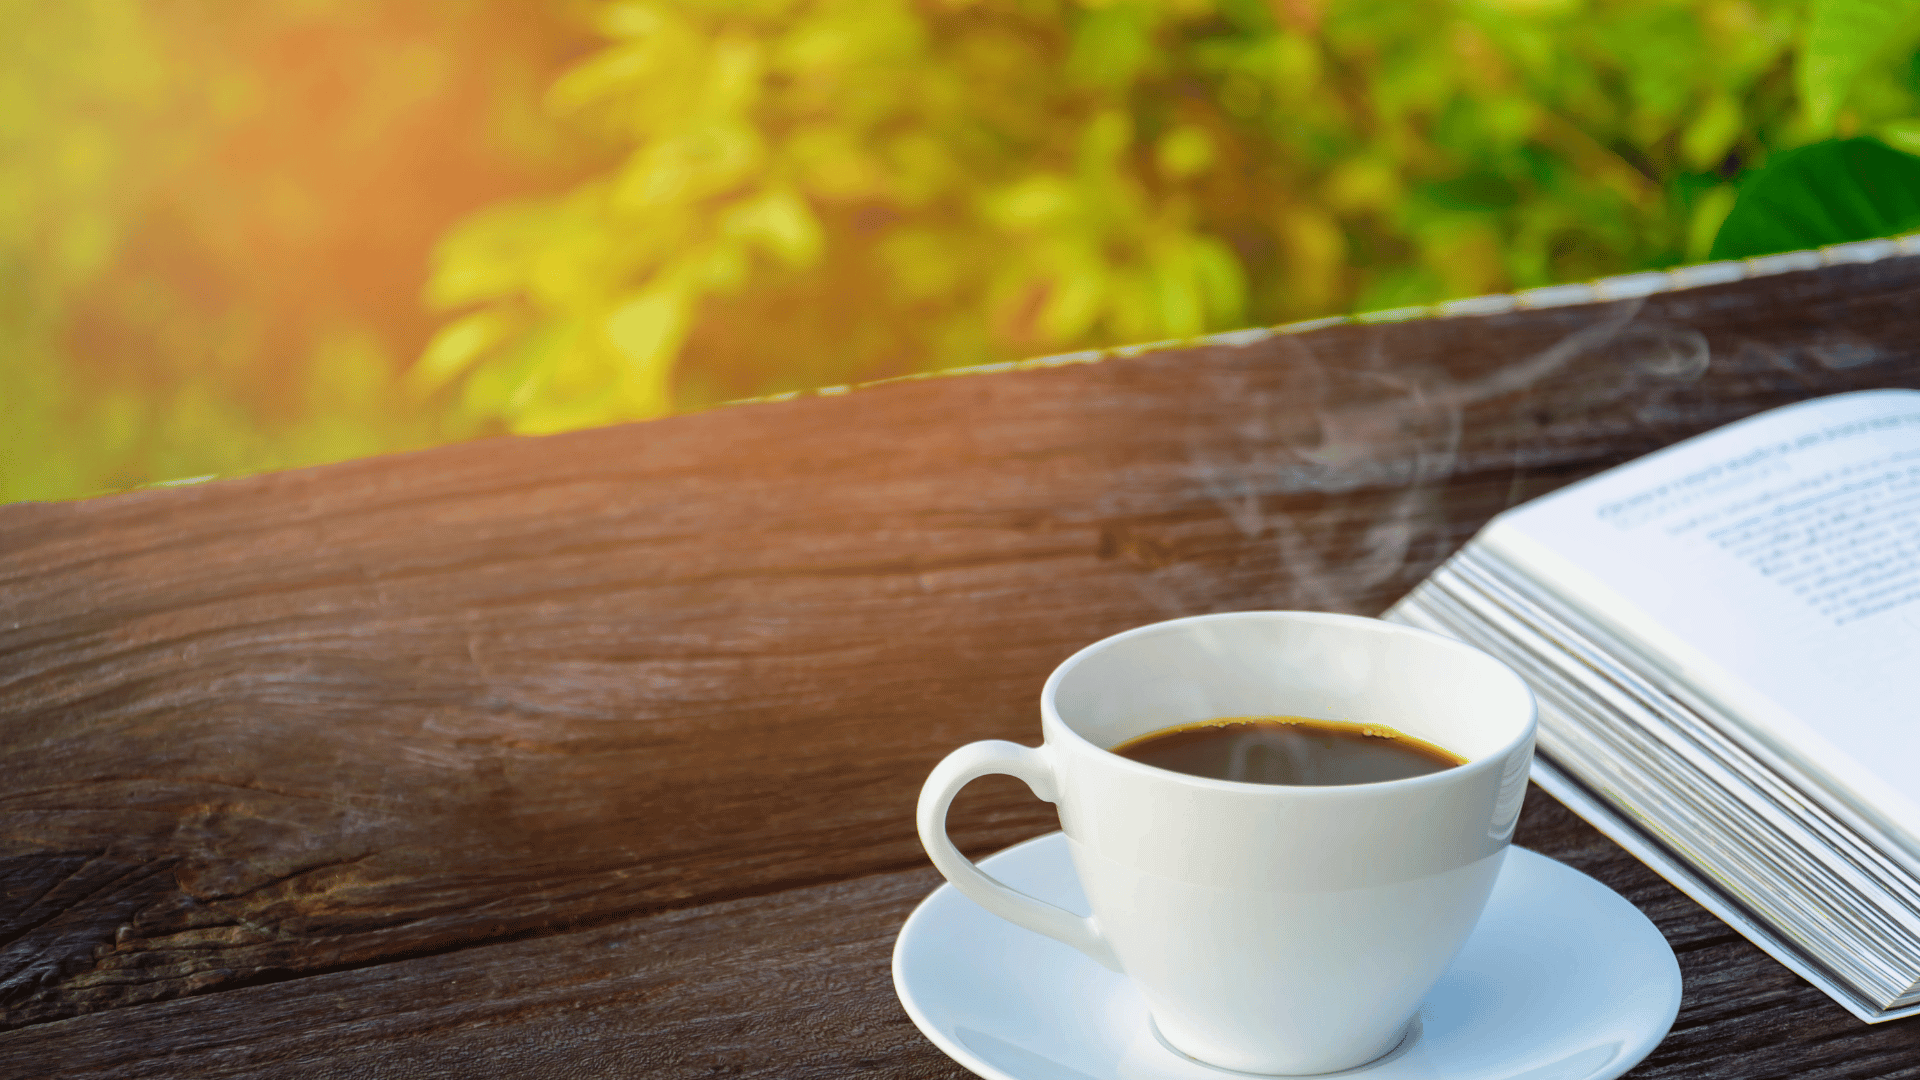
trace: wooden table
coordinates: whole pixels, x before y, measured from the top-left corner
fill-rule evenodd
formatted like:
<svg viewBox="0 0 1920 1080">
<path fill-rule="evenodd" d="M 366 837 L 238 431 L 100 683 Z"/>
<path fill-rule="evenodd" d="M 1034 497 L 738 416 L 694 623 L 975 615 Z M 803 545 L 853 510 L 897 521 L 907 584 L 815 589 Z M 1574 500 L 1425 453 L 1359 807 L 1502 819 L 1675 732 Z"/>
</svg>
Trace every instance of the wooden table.
<svg viewBox="0 0 1920 1080">
<path fill-rule="evenodd" d="M 1083 643 L 1161 617 L 1250 607 L 1380 612 L 1502 508 L 1694 433 L 1786 401 L 1852 388 L 1920 384 L 1920 257 L 1770 275 L 1633 299 L 1321 329 L 865 388 L 550 438 L 497 440 L 323 468 L 0 512 L 0 1077 L 964 1076 L 910 1025 L 891 989 L 887 957 L 902 918 L 935 884 L 910 824 L 918 784 L 942 753 L 973 738 L 1038 739 L 1036 697 L 1045 673 Z M 1920 1077 L 1920 1023 L 1862 1026 L 1536 789 L 1518 839 L 1600 878 L 1640 906 L 1674 943 L 1687 982 L 1675 1031 L 1633 1076 Z M 1055 826 L 1050 809 L 1006 778 L 975 783 L 955 808 L 954 835 L 976 856 Z"/>
</svg>

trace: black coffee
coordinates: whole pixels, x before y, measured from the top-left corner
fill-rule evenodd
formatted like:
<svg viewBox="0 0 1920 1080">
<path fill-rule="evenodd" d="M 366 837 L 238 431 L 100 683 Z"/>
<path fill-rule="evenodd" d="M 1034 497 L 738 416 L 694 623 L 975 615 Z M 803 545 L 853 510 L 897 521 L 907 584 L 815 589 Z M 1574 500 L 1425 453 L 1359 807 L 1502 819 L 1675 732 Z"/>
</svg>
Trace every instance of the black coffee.
<svg viewBox="0 0 1920 1080">
<path fill-rule="evenodd" d="M 1180 725 L 1142 735 L 1112 748 L 1113 752 L 1139 762 L 1197 776 L 1255 783 L 1318 786 L 1370 783 L 1424 775 L 1463 764 L 1465 759 L 1441 748 L 1383 726 L 1293 717 L 1231 717 Z"/>
</svg>

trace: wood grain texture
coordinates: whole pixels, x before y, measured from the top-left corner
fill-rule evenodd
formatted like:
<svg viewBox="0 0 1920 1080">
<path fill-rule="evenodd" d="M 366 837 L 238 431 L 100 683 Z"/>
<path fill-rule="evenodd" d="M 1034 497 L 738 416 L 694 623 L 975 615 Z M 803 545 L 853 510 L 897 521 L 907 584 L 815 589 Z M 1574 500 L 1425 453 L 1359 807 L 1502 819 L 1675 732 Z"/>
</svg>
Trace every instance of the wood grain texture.
<svg viewBox="0 0 1920 1080">
<path fill-rule="evenodd" d="M 1501 508 L 1679 438 L 1792 399 L 1867 386 L 1920 385 L 1920 260 L 1899 258 L 1609 304 L 1325 331 L 1073 365 L 913 382 L 544 439 L 502 440 L 295 472 L 64 504 L 0 507 L 0 1000 L 6 1026 L 439 954 L 920 866 L 909 813 L 920 779 L 943 752 L 972 738 L 1034 738 L 1034 697 L 1047 670 L 1079 646 L 1130 625 L 1176 615 L 1260 606 L 1380 611 Z M 1012 782 L 968 791 L 956 831 L 970 851 L 998 847 L 1049 818 Z"/>
<path fill-rule="evenodd" d="M 971 1076 L 919 1035 L 896 1002 L 888 969 L 893 941 L 912 907 L 939 882 L 932 870 L 920 868 L 687 909 L 581 932 L 495 945 L 71 1019 L 0 1035 L 0 1076 L 58 1074 L 70 1080 L 188 1076 L 232 1080 L 296 1075 L 324 1080 L 515 1075 L 530 1080 L 617 1076 L 791 1078 L 858 1076 L 950 1080 Z M 1898 1023 L 1867 1027 L 1780 967 L 1536 788 L 1530 792 L 1517 839 L 1528 848 L 1560 850 L 1562 858 L 1626 895 L 1659 925 L 1679 954 L 1687 989 L 1675 1031 L 1631 1078 L 1920 1077 L 1920 1024 Z"/>
</svg>

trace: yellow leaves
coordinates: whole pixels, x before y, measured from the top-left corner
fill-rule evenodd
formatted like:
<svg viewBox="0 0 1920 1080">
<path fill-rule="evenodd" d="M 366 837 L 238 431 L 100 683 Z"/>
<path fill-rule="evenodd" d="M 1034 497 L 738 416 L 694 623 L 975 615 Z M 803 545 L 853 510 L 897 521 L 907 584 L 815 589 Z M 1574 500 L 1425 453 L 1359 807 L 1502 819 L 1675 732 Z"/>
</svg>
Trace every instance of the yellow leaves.
<svg viewBox="0 0 1920 1080">
<path fill-rule="evenodd" d="M 618 0 L 600 7 L 593 24 L 604 35 L 615 40 L 629 40 L 648 36 L 663 30 L 669 21 L 657 5 L 636 0 Z"/>
<path fill-rule="evenodd" d="M 1323 86 L 1323 57 L 1315 41 L 1307 37 L 1287 35 L 1276 38 L 1272 43 L 1268 71 L 1273 86 L 1284 102 L 1303 103 Z"/>
<path fill-rule="evenodd" d="M 671 407 L 672 373 L 702 297 L 736 295 L 769 265 L 797 272 L 819 261 L 826 230 L 792 178 L 836 181 L 842 195 L 872 188 L 876 171 L 870 159 L 837 170 L 833 139 L 813 139 L 811 160 L 770 139 L 762 116 L 770 71 L 794 58 L 765 28 L 784 5 L 747 5 L 728 15 L 679 6 L 620 4 L 603 9 L 601 27 L 614 43 L 561 77 L 548 96 L 556 111 L 592 108 L 615 119 L 633 149 L 615 173 L 561 196 L 475 216 L 442 244 L 429 293 L 442 306 L 490 300 L 508 305 L 467 315 L 434 339 L 412 376 L 421 388 L 463 379 L 463 407 L 473 414 L 498 416 L 514 431 L 537 432 L 662 414 Z M 839 22 L 862 33 L 845 8 Z M 831 45 L 831 33 L 812 44 Z"/>
<path fill-rule="evenodd" d="M 560 113 L 569 112 L 616 97 L 629 88 L 641 84 L 650 71 L 660 50 L 650 43 L 624 45 L 603 50 L 570 70 L 556 81 L 546 97 L 549 107 Z"/>
<path fill-rule="evenodd" d="M 1200 313 L 1200 324 L 1192 333 L 1238 326 L 1243 318 L 1246 295 L 1245 277 L 1237 256 L 1222 240 L 1203 234 L 1192 234 L 1186 241 L 1186 260 Z"/>
<path fill-rule="evenodd" d="M 1290 208 L 1280 217 L 1278 230 L 1283 246 L 1285 273 L 1282 295 L 1276 299 L 1282 317 L 1308 317 L 1336 310 L 1345 285 L 1344 278 L 1349 256 L 1347 240 L 1337 221 L 1327 212 L 1310 204 L 1301 204 Z M 1377 185 L 1382 182 L 1377 175 L 1360 182 Z"/>
<path fill-rule="evenodd" d="M 1044 302 L 1038 313 L 1036 325 L 1040 339 L 1049 347 L 1077 341 L 1096 323 L 1106 297 L 1108 278 L 1105 268 L 1084 249 L 1067 248 L 1060 262 L 1057 273 L 1047 289 Z"/>
<path fill-rule="evenodd" d="M 1097 173 L 1112 168 L 1115 159 L 1131 146 L 1133 139 L 1133 119 L 1125 112 L 1116 108 L 1108 108 L 1096 113 L 1086 125 L 1080 136 L 1079 164 L 1084 173 Z"/>
<path fill-rule="evenodd" d="M 436 247 L 426 291 L 427 302 L 435 308 L 446 309 L 507 296 L 522 289 L 529 275 L 529 261 L 556 229 L 563 227 L 561 208 L 550 204 L 523 202 L 498 205 L 479 212 L 456 226 Z"/>
<path fill-rule="evenodd" d="M 408 373 L 407 383 L 419 395 L 437 390 L 451 381 L 473 364 L 483 353 L 497 345 L 516 329 L 517 321 L 503 310 L 483 309 L 460 318 L 438 330 L 425 348 L 420 359 Z"/>
<path fill-rule="evenodd" d="M 1322 197 L 1329 208 L 1341 212 L 1385 212 L 1397 205 L 1403 194 L 1403 182 L 1398 172 L 1390 163 L 1374 157 L 1356 155 L 1340 162 L 1331 169 L 1322 187 Z M 1295 226 L 1290 224 L 1286 228 L 1290 234 Z"/>
<path fill-rule="evenodd" d="M 1133 103 L 1100 90 L 1078 99 L 1021 96 L 1066 88 L 1046 73 L 1046 37 L 1014 32 L 1009 10 L 936 38 L 928 10 L 894 2 L 826 2 L 814 6 L 746 6 L 727 13 L 676 5 L 604 4 L 600 25 L 610 45 L 562 77 L 548 97 L 554 108 L 616 118 L 632 150 L 617 171 L 564 196 L 473 219 L 444 244 L 430 291 L 436 303 L 502 303 L 454 322 L 429 347 L 413 377 L 421 387 L 461 380 L 466 408 L 524 432 L 657 413 L 669 408 L 673 371 L 700 312 L 721 299 L 746 304 L 776 281 L 819 291 L 830 245 L 867 243 L 882 277 L 861 279 L 868 294 L 808 292 L 833 306 L 899 315 L 905 305 L 929 305 L 939 321 L 910 339 L 925 343 L 909 363 L 980 362 L 983 348 L 1023 351 L 1104 339 L 1183 337 L 1235 325 L 1246 313 L 1246 274 L 1233 250 L 1195 224 L 1185 203 L 1155 204 L 1153 177 L 1185 185 L 1211 174 L 1229 132 L 1203 111 L 1137 144 Z M 1083 86 L 1123 87 L 1169 60 L 1153 50 L 1163 29 L 1207 16 L 1208 4 L 1119 3 L 1073 18 L 1067 65 L 1082 64 Z M 837 328 L 846 340 L 884 340 L 900 331 L 855 317 Z M 993 140 L 1036 140 L 1052 149 L 1043 158 L 1013 156 Z M 850 221 L 883 223 L 882 235 L 836 232 Z M 990 306 L 994 345 L 966 304 Z M 1310 46 L 1297 66 L 1317 78 L 1318 52 Z"/>
<path fill-rule="evenodd" d="M 952 148 L 930 131 L 908 131 L 885 142 L 884 154 L 887 162 L 889 193 L 896 204 L 906 208 L 917 209 L 966 186 L 971 177 L 958 161 Z"/>
<path fill-rule="evenodd" d="M 908 62 L 923 50 L 927 31 L 921 18 L 909 7 L 895 0 L 837 0 L 819 5 L 778 39 L 777 64 L 784 70 L 816 79 L 841 80 L 848 76 L 869 75 L 877 68 L 892 68 Z"/>
<path fill-rule="evenodd" d="M 1156 5 L 1145 3 L 1114 3 L 1082 12 L 1072 23 L 1072 39 L 1065 65 L 1066 76 L 1075 83 L 1095 86 L 1124 86 L 1134 81 L 1139 71 L 1151 63 L 1155 55 Z"/>
<path fill-rule="evenodd" d="M 981 203 L 984 217 L 995 226 L 1010 231 L 1040 230 L 1071 218 L 1082 203 L 1074 186 L 1067 178 L 1053 174 L 1040 174 L 1025 178 L 986 196 Z"/>
<path fill-rule="evenodd" d="M 1484 125 L 1485 137 L 1489 145 L 1505 151 L 1515 151 L 1525 146 L 1539 131 L 1543 110 L 1537 102 L 1526 96 L 1502 96 L 1484 103 L 1477 115 Z"/>
<path fill-rule="evenodd" d="M 1500 292 L 1511 286 L 1501 255 L 1500 239 L 1486 221 L 1455 220 L 1430 230 L 1422 239 L 1422 258 L 1447 297 L 1464 297 Z"/>
<path fill-rule="evenodd" d="M 730 238 L 688 250 L 679 263 L 682 269 L 681 277 L 693 289 L 722 295 L 735 293 L 748 284 L 751 271 L 750 254 L 745 244 Z"/>
<path fill-rule="evenodd" d="M 826 199 L 849 201 L 867 198 L 882 198 L 895 193 L 887 169 L 872 147 L 863 144 L 858 132 L 828 124 L 811 124 L 798 129 L 786 140 L 785 155 L 792 163 L 800 183 L 810 193 Z"/>
<path fill-rule="evenodd" d="M 818 259 L 825 241 L 822 228 L 805 201 L 794 192 L 783 187 L 774 187 L 755 197 L 729 207 L 721 217 L 720 235 L 754 244 L 791 268 L 805 267 Z"/>
<path fill-rule="evenodd" d="M 677 347 L 687 328 L 688 304 L 684 291 L 668 286 L 649 289 L 634 295 L 612 311 L 604 321 L 604 332 L 615 349 L 634 367 L 646 367 L 657 364 Z"/>
<path fill-rule="evenodd" d="M 611 45 L 574 66 L 555 81 L 547 96 L 548 109 L 563 116 L 591 109 L 601 109 L 619 132 L 642 141 L 685 128 L 739 123 L 762 93 L 766 71 L 766 45 L 755 37 L 719 27 L 701 27 L 685 10 L 664 6 L 627 5 L 618 20 L 625 32 Z"/>
<path fill-rule="evenodd" d="M 603 323 L 604 334 L 622 360 L 615 384 L 618 391 L 617 406 L 628 418 L 658 415 L 670 410 L 670 378 L 674 360 L 688 330 L 691 316 L 691 298 L 686 291 L 670 283 L 663 283 L 641 291 L 615 309 Z"/>
<path fill-rule="evenodd" d="M 594 356 L 594 351 L 578 348 L 582 336 L 578 322 L 567 319 L 548 319 L 534 325 L 508 348 L 474 370 L 461 385 L 461 409 L 471 417 L 502 419 L 510 430 L 530 434 L 559 429 L 542 427 L 540 401 L 551 385 Z"/>
<path fill-rule="evenodd" d="M 1127 332 L 1127 340 L 1183 339 L 1197 336 L 1209 328 L 1209 315 L 1229 304 L 1237 305 L 1240 281 L 1230 257 L 1201 237 L 1178 237 L 1161 244 L 1136 280 L 1143 288 L 1116 290 L 1121 304 L 1114 313 L 1113 325 Z"/>
<path fill-rule="evenodd" d="M 923 226 L 906 226 L 892 231 L 879 245 L 878 252 L 887 279 L 895 284 L 902 298 L 911 303 L 944 298 L 953 294 L 975 270 L 965 264 L 965 237 Z"/>
<path fill-rule="evenodd" d="M 1044 239 L 1002 270 L 995 321 L 1003 338 L 1020 349 L 1052 349 L 1078 342 L 1098 326 L 1109 340 L 1134 342 L 1191 336 L 1239 325 L 1245 306 L 1245 275 L 1234 252 L 1219 240 L 1166 221 L 1148 221 L 1138 232 Z M 1134 258 L 1116 259 L 1107 250 L 1119 244 L 1135 248 Z"/>
<path fill-rule="evenodd" d="M 747 120 L 727 118 L 685 125 L 673 133 L 649 141 L 627 160 L 613 190 L 613 208 L 620 213 L 641 215 L 656 209 L 679 211 L 691 203 L 718 195 L 749 181 L 759 173 L 766 153 L 759 130 Z"/>
<path fill-rule="evenodd" d="M 703 109 L 722 115 L 738 114 L 750 108 L 760 93 L 764 67 L 764 51 L 761 43 L 747 36 L 728 33 L 714 41 L 710 47 L 706 84 L 702 89 Z"/>
<path fill-rule="evenodd" d="M 1183 124 L 1168 131 L 1158 142 L 1155 148 L 1156 163 L 1163 174 L 1173 179 L 1183 179 L 1203 173 L 1213 164 L 1216 152 L 1213 137 L 1205 128 L 1191 124 Z"/>
<path fill-rule="evenodd" d="M 660 415 L 671 410 L 670 388 L 674 362 L 691 325 L 696 292 L 667 277 L 630 293 L 596 316 L 588 312 L 547 318 L 529 325 L 498 312 L 482 310 L 460 319 L 438 334 L 408 379 L 417 391 L 431 389 L 464 371 L 460 402 L 469 417 L 498 417 L 515 433 L 540 434 Z"/>
</svg>

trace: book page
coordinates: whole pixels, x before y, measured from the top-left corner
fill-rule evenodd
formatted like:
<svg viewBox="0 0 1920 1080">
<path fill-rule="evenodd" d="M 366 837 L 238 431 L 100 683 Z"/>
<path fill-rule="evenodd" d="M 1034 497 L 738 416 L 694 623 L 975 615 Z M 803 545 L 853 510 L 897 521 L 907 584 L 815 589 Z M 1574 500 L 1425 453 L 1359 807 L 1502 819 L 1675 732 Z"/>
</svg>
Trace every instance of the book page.
<svg viewBox="0 0 1920 1080">
<path fill-rule="evenodd" d="M 1780 756 L 1801 763 L 1835 795 L 1920 853 L 1920 390 L 1849 393 L 1775 410 L 1684 442 L 1499 516 L 1477 541 L 1639 647 L 1670 675 L 1698 689 Z"/>
</svg>

